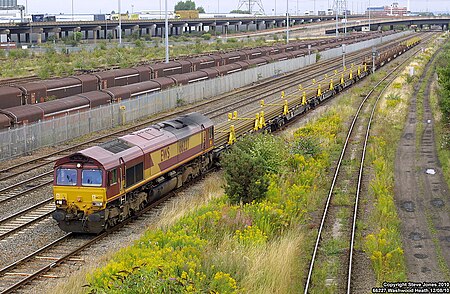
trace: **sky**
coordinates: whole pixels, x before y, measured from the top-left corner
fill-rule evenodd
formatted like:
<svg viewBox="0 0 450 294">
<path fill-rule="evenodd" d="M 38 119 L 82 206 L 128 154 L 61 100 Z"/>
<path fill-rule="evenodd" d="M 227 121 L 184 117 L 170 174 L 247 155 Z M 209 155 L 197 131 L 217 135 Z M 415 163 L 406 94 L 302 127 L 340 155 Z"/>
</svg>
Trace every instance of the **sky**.
<svg viewBox="0 0 450 294">
<path fill-rule="evenodd" d="M 28 13 L 62 13 L 71 14 L 73 2 L 74 13 L 85 13 L 92 14 L 109 13 L 113 10 L 117 12 L 119 0 L 34 0 L 17 0 L 18 4 L 25 5 L 28 3 Z M 297 12 L 301 14 L 308 10 L 313 10 L 315 4 L 316 10 L 325 10 L 333 5 L 333 0 L 261 0 L 266 15 L 273 15 L 276 9 L 277 14 L 285 13 L 288 2 L 290 13 Z M 240 0 L 194 0 L 197 6 L 205 7 L 206 13 L 227 13 L 232 10 L 238 8 Z M 411 11 L 450 12 L 450 0 L 410 0 Z M 160 10 L 160 4 L 164 8 L 165 0 L 121 0 L 121 11 L 126 11 L 133 12 L 144 10 Z M 370 6 L 380 6 L 389 5 L 393 2 L 398 2 L 400 6 L 407 6 L 407 0 L 381 1 L 383 0 L 347 0 L 349 10 L 361 13 L 370 1 Z M 180 0 L 167 0 L 168 4 L 169 10 L 173 10 L 174 5 Z"/>
</svg>

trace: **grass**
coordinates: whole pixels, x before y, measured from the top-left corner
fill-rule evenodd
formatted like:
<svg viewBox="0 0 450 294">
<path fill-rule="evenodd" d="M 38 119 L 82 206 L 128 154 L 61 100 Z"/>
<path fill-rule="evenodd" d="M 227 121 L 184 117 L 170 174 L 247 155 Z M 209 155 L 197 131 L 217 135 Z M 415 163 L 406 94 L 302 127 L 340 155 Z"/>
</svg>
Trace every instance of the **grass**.
<svg viewBox="0 0 450 294">
<path fill-rule="evenodd" d="M 430 103 L 434 115 L 436 147 L 438 152 L 438 156 L 442 167 L 444 177 L 448 185 L 450 186 L 450 131 L 449 126 L 443 123 L 442 118 L 442 113 L 438 105 L 439 97 L 440 97 L 439 92 L 437 85 L 431 88 L 430 99 Z"/>
</svg>

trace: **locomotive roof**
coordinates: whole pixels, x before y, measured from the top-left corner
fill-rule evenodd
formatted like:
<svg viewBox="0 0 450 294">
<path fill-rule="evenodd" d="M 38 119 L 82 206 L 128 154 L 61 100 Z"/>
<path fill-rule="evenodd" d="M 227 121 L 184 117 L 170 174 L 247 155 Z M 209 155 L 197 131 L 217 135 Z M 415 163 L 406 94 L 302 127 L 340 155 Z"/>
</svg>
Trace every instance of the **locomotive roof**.
<svg viewBox="0 0 450 294">
<path fill-rule="evenodd" d="M 213 125 L 212 121 L 208 118 L 198 113 L 190 113 L 190 114 L 156 124 L 132 133 L 104 143 L 98 146 L 91 147 L 83 150 L 77 153 L 95 161 L 108 170 L 119 165 L 121 157 L 126 162 L 139 157 L 146 153 L 153 151 L 174 143 L 181 139 L 201 131 L 202 128 L 208 128 Z M 58 161 L 56 165 L 62 164 L 68 161 L 69 156 L 64 160 Z"/>
</svg>

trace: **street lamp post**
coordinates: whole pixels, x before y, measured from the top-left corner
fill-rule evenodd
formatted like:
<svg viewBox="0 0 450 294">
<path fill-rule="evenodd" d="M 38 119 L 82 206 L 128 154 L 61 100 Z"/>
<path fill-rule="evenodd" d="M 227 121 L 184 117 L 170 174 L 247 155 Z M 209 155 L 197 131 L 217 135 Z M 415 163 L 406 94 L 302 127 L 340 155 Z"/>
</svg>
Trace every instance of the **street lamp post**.
<svg viewBox="0 0 450 294">
<path fill-rule="evenodd" d="M 338 20 L 339 6 L 340 5 L 336 4 L 335 11 L 336 24 L 335 27 L 336 25 L 335 31 L 336 29 L 335 35 L 336 33 L 336 38 L 340 37 L 339 36 Z"/>
<path fill-rule="evenodd" d="M 343 66 L 344 70 L 346 66 L 345 54 L 346 56 L 346 45 L 344 44 L 342 44 L 342 50 L 343 62 Z"/>
<path fill-rule="evenodd" d="M 344 10 L 345 8 L 344 15 L 344 36 L 347 36 L 347 1 L 345 1 L 345 6 Z"/>
<path fill-rule="evenodd" d="M 308 65 L 312 64 L 311 63 L 311 44 L 308 44 Z"/>
<path fill-rule="evenodd" d="M 287 0 L 286 3 L 287 3 L 286 16 L 286 43 L 289 43 L 289 0 Z"/>
<path fill-rule="evenodd" d="M 72 21 L 74 21 L 74 1 L 72 0 L 71 3 L 71 11 Z"/>
<path fill-rule="evenodd" d="M 122 35 L 121 18 L 121 0 L 118 0 L 118 4 L 119 20 L 119 30 L 118 34 L 119 36 L 119 44 L 123 43 L 122 42 Z"/>
<path fill-rule="evenodd" d="M 167 0 L 165 0 L 165 62 L 168 63 L 169 61 L 169 48 L 168 39 L 169 35 L 168 31 L 169 27 L 168 22 L 168 9 Z"/>
</svg>

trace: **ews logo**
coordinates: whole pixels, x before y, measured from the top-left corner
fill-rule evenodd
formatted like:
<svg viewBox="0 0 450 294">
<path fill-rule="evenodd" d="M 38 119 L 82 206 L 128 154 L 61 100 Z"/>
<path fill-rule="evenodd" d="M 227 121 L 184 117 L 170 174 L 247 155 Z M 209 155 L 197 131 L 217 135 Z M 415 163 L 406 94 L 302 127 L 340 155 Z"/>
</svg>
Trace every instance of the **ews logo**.
<svg viewBox="0 0 450 294">
<path fill-rule="evenodd" d="M 178 153 L 180 154 L 184 152 L 189 150 L 189 137 L 188 139 L 184 139 L 180 141 L 179 140 L 178 147 Z"/>
<path fill-rule="evenodd" d="M 161 162 L 168 160 L 170 157 L 170 152 L 169 147 L 167 147 L 162 149 L 161 150 Z"/>
</svg>

